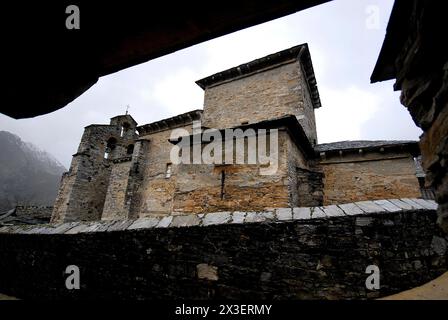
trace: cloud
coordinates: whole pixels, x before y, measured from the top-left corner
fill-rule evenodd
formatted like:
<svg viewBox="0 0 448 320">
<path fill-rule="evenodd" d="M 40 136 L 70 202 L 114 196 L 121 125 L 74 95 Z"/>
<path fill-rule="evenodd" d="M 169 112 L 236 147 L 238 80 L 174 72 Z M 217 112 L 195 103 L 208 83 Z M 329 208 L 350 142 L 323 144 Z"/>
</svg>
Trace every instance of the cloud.
<svg viewBox="0 0 448 320">
<path fill-rule="evenodd" d="M 412 119 L 410 114 L 404 106 L 399 103 L 400 92 L 394 92 L 392 89 L 393 81 L 389 81 L 373 85 L 372 91 L 379 99 L 379 103 L 374 113 L 365 121 L 361 127 L 361 135 L 364 139 L 399 140 L 418 140 L 420 135 L 422 134 L 422 130 L 416 126 Z"/>
<path fill-rule="evenodd" d="M 350 86 L 343 90 L 321 87 L 320 92 L 322 107 L 316 110 L 316 116 L 318 139 L 319 143 L 331 142 L 343 140 L 356 140 L 362 138 L 361 129 L 362 125 L 378 110 L 379 98 L 371 93 L 354 86 Z"/>
<path fill-rule="evenodd" d="M 206 42 L 203 46 L 207 57 L 202 68 L 203 75 L 207 76 L 212 74 L 264 56 L 296 45 L 295 38 L 287 23 L 281 19 L 262 24 L 246 29 Z"/>
<path fill-rule="evenodd" d="M 196 78 L 198 73 L 189 68 L 184 67 L 172 74 L 166 75 L 157 81 L 150 90 L 144 92 L 143 95 L 150 99 L 156 100 L 158 105 L 165 109 L 168 114 L 175 115 L 187 111 L 198 109 L 202 109 L 203 105 L 203 90 L 192 81 L 190 80 Z"/>
</svg>

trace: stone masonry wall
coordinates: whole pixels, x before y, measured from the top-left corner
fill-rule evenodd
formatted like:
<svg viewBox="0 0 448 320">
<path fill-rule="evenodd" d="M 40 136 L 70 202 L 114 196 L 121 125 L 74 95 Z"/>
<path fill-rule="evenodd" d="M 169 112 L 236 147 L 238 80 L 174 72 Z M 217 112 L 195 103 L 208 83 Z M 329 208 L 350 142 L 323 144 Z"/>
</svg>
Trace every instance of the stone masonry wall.
<svg viewBox="0 0 448 320">
<path fill-rule="evenodd" d="M 154 133 L 141 137 L 150 141 L 145 152 L 141 157 L 139 166 L 143 173 L 141 184 L 136 195 L 140 199 L 136 205 L 135 209 L 139 217 L 152 216 L 163 216 L 169 214 L 173 209 L 173 199 L 177 176 L 177 165 L 173 164 L 171 168 L 172 172 L 169 178 L 166 177 L 167 165 L 171 163 L 170 155 L 173 145 L 169 141 L 172 131 L 171 129 Z M 183 129 L 191 134 L 192 130 L 192 124 L 182 126 L 176 129 Z"/>
<path fill-rule="evenodd" d="M 106 194 L 105 202 L 101 219 L 103 220 L 124 219 L 128 219 L 128 211 L 126 205 L 126 194 L 130 172 L 131 166 L 131 158 L 124 158 L 128 161 L 118 161 L 113 163 L 109 180 L 108 188 Z"/>
<path fill-rule="evenodd" d="M 296 204 L 297 192 L 296 175 L 295 168 L 300 167 L 307 167 L 303 154 L 299 151 L 292 141 L 287 131 L 278 130 L 278 169 L 273 174 L 265 175 L 260 174 L 260 164 L 231 164 L 227 165 L 189 164 L 180 164 L 176 170 L 176 180 L 173 207 L 173 212 L 185 213 L 192 212 L 200 213 L 217 211 L 238 210 L 263 210 L 270 208 L 292 206 Z M 234 156 L 236 143 L 234 143 Z"/>
<path fill-rule="evenodd" d="M 289 206 L 289 197 L 286 172 L 284 168 L 280 168 L 276 174 L 268 176 L 260 176 L 259 171 L 259 165 L 227 165 L 223 166 L 207 165 L 188 165 L 184 164 L 179 166 L 179 170 L 175 194 L 173 211 L 181 213 L 196 212 L 202 213 L 223 210 L 225 211 L 234 209 L 243 210 L 263 210 L 269 207 L 280 207 Z M 221 180 L 224 174 L 224 181 Z"/>
<path fill-rule="evenodd" d="M 16 206 L 15 210 L 15 214 L 19 217 L 31 218 L 42 221 L 42 223 L 51 221 L 50 220 L 53 208 L 52 206 Z"/>
<path fill-rule="evenodd" d="M 384 156 L 369 159 L 362 156 L 358 158 L 344 157 L 340 159 L 328 159 L 319 163 L 324 174 L 323 183 L 323 201 L 325 205 L 356 201 L 381 199 L 399 197 L 420 197 L 421 195 L 418 180 L 415 175 L 415 166 L 412 156 L 398 156 L 394 158 L 390 154 L 388 159 Z"/>
<path fill-rule="evenodd" d="M 77 152 L 73 157 L 69 171 L 63 175 L 58 195 L 54 206 L 52 218 L 52 222 L 86 220 L 97 220 L 101 219 L 104 204 L 108 187 L 112 160 L 126 156 L 129 145 L 133 145 L 136 138 L 135 128 L 134 124 L 126 130 L 122 130 L 121 123 L 129 117 L 129 115 L 115 117 L 112 121 L 115 125 L 91 125 L 86 127 L 80 142 Z M 105 156 L 108 140 L 114 138 L 116 141 L 115 147 L 110 151 L 106 160 Z"/>
<path fill-rule="evenodd" d="M 52 213 L 50 221 L 54 222 L 57 221 L 61 221 L 65 216 L 70 197 L 71 192 L 73 189 L 73 185 L 75 181 L 76 175 L 70 173 L 70 171 L 63 173 L 60 181 L 58 193 L 54 204 Z M 74 168 L 75 164 L 72 158 L 71 168 Z"/>
<path fill-rule="evenodd" d="M 309 171 L 310 168 L 314 168 L 314 162 L 306 158 L 302 152 L 292 140 L 286 136 L 285 151 L 286 149 L 287 163 L 288 191 L 289 195 L 289 205 L 292 207 L 321 205 L 323 202 L 316 202 L 312 199 L 312 195 L 310 181 L 302 179 L 299 173 L 301 171 Z M 322 185 L 320 185 L 320 190 L 322 190 Z"/>
<path fill-rule="evenodd" d="M 446 32 L 446 9 L 443 2 L 435 1 L 425 1 L 413 0 L 412 5 L 413 10 L 409 19 L 409 26 L 408 36 L 398 56 L 395 60 L 395 67 L 397 71 L 395 89 L 401 89 L 401 103 L 407 107 L 414 121 L 424 131 L 420 141 L 420 147 L 422 154 L 422 163 L 426 173 L 426 183 L 435 190 L 435 198 L 439 204 L 439 221 L 444 230 L 448 233 L 448 51 L 443 37 L 439 37 L 440 32 Z"/>
<path fill-rule="evenodd" d="M 104 201 L 108 184 L 110 171 L 110 166 L 104 156 L 107 140 L 116 133 L 115 127 L 107 126 L 88 126 L 85 130 L 79 146 L 78 151 L 73 157 L 69 171 L 64 176 L 62 180 L 58 196 L 55 203 L 52 220 L 54 222 L 84 220 L 96 220 L 101 219 Z"/>
<path fill-rule="evenodd" d="M 254 123 L 287 115 L 296 115 L 313 145 L 317 140 L 314 113 L 307 84 L 304 78 L 300 62 L 294 60 L 289 63 L 266 70 L 261 71 L 244 77 L 206 88 L 204 96 L 204 103 L 203 126 L 219 129 L 238 126 L 245 122 Z"/>
<path fill-rule="evenodd" d="M 144 138 L 142 138 L 136 141 L 135 146 L 130 164 L 130 167 L 128 180 L 124 202 L 125 203 L 125 207 L 128 213 L 127 216 L 128 219 L 134 219 L 138 218 L 140 213 L 139 210 L 141 207 L 144 200 L 140 191 L 144 178 L 146 161 L 149 150 L 150 141 Z"/>
<path fill-rule="evenodd" d="M 323 205 L 323 173 L 318 171 L 312 170 L 308 170 L 300 168 L 296 168 L 297 186 L 297 202 L 296 206 L 316 206 Z"/>
<path fill-rule="evenodd" d="M 23 299 L 79 299 L 88 300 L 111 299 L 368 299 L 388 295 L 420 285 L 438 276 L 447 270 L 447 251 L 448 239 L 436 225 L 435 202 L 419 199 L 391 199 L 312 208 L 280 208 L 274 211 L 254 212 L 217 212 L 204 215 L 172 216 L 123 221 L 74 222 L 55 225 L 0 227 L 0 292 Z M 366 267 L 373 264 L 380 269 L 380 289 L 372 291 L 365 289 Z M 66 290 L 65 283 L 67 276 L 64 272 L 69 264 L 80 268 L 80 290 Z"/>
</svg>

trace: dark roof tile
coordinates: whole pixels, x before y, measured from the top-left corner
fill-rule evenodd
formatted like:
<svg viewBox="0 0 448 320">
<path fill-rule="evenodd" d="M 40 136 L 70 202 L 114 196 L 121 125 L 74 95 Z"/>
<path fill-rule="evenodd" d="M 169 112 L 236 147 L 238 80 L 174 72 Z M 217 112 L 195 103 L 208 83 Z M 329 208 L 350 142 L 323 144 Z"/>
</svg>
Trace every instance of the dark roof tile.
<svg viewBox="0 0 448 320">
<path fill-rule="evenodd" d="M 330 143 L 319 144 L 315 146 L 315 151 L 320 152 L 324 152 L 342 150 L 356 149 L 365 148 L 372 148 L 389 146 L 408 145 L 417 145 L 418 143 L 417 141 L 409 140 L 358 140 L 354 141 L 342 141 Z"/>
</svg>

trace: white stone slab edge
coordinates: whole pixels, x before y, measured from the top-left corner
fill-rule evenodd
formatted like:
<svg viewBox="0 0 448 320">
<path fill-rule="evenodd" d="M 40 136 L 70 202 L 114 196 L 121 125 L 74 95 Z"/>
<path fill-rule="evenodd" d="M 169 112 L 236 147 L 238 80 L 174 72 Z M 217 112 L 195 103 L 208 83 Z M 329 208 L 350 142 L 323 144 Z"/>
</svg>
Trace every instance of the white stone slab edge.
<svg viewBox="0 0 448 320">
<path fill-rule="evenodd" d="M 388 199 L 368 201 L 361 201 L 353 203 L 312 207 L 280 208 L 247 212 L 241 211 L 229 212 L 231 211 L 209 213 L 196 215 L 197 219 L 185 219 L 185 223 L 179 224 L 179 217 L 190 216 L 177 214 L 161 217 L 148 217 L 136 219 L 124 225 L 124 220 L 112 220 L 89 222 L 70 222 L 54 224 L 32 225 L 0 225 L 0 234 L 68 234 L 104 232 L 114 232 L 126 230 L 137 230 L 159 228 L 176 228 L 212 226 L 224 224 L 267 223 L 279 223 L 297 220 L 326 219 L 335 219 L 350 216 L 358 216 L 400 212 L 436 210 L 438 205 L 435 201 L 415 198 L 404 198 L 400 199 Z M 117 229 L 111 226 L 119 227 L 123 223 L 123 228 Z"/>
</svg>

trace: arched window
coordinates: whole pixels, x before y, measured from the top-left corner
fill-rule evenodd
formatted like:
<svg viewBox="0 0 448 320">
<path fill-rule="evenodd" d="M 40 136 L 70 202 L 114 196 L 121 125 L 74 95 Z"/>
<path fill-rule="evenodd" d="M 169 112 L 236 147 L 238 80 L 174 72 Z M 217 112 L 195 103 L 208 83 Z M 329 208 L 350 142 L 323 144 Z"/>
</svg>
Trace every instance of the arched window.
<svg viewBox="0 0 448 320">
<path fill-rule="evenodd" d="M 134 146 L 135 145 L 131 144 L 127 146 L 127 151 L 125 152 L 129 155 L 132 155 L 134 150 Z"/>
<path fill-rule="evenodd" d="M 108 159 L 110 155 L 116 147 L 117 141 L 115 138 L 112 137 L 107 140 L 107 142 L 104 157 L 106 159 Z"/>
<path fill-rule="evenodd" d="M 123 137 L 125 132 L 129 130 L 130 128 L 130 124 L 126 122 L 122 124 L 121 130 L 120 137 Z"/>
</svg>

